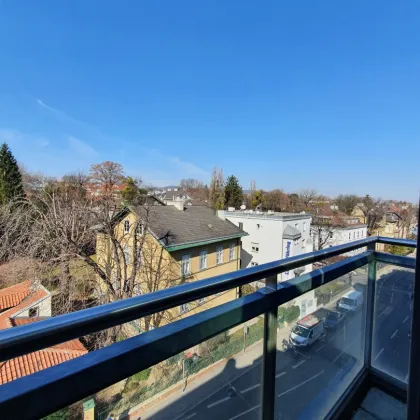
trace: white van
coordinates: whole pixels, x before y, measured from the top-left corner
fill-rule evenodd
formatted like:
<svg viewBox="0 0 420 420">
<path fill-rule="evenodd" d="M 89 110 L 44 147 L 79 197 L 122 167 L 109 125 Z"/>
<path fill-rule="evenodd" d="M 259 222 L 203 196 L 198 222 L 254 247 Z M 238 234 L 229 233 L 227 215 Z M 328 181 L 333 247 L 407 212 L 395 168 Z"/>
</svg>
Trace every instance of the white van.
<svg viewBox="0 0 420 420">
<path fill-rule="evenodd" d="M 324 321 L 316 316 L 312 314 L 308 315 L 299 321 L 292 329 L 290 335 L 289 340 L 292 345 L 296 347 L 308 347 L 318 340 L 325 338 Z"/>
<path fill-rule="evenodd" d="M 363 304 L 363 293 L 356 291 L 351 291 L 346 293 L 343 297 L 340 298 L 337 304 L 337 308 L 342 311 L 350 313 L 355 313 L 362 308 Z"/>
</svg>

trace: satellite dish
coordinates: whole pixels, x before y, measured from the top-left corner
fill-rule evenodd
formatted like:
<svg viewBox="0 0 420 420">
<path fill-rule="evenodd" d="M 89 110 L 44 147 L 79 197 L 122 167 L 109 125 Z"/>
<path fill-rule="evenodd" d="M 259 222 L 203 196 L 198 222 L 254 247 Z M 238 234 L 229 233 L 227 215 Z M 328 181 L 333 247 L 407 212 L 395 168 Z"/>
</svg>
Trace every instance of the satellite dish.
<svg viewBox="0 0 420 420">
<path fill-rule="evenodd" d="M 245 210 L 246 208 L 246 207 L 244 204 L 240 206 L 241 211 L 242 210 Z"/>
</svg>

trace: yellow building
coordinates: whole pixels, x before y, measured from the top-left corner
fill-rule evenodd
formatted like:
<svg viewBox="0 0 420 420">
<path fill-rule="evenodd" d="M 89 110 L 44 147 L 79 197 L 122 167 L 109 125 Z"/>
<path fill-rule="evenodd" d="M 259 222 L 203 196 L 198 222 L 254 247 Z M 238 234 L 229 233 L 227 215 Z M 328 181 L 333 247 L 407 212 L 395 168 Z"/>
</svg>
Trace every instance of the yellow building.
<svg viewBox="0 0 420 420">
<path fill-rule="evenodd" d="M 232 272 L 240 269 L 240 238 L 247 234 L 230 222 L 219 218 L 212 209 L 202 206 L 184 206 L 182 202 L 175 205 L 162 205 L 160 201 L 155 204 L 137 209 L 124 208 L 116 217 L 114 231 L 116 241 L 99 232 L 97 242 L 97 262 L 112 280 L 112 287 L 116 290 L 129 286 L 132 280 L 134 284 L 134 295 L 148 293 L 168 288 L 186 282 L 190 282 Z M 153 318 L 142 320 L 141 329 L 148 330 L 185 315 L 215 306 L 237 298 L 237 290 L 232 290 L 175 308 Z M 102 290 L 106 293 L 106 287 Z"/>
</svg>

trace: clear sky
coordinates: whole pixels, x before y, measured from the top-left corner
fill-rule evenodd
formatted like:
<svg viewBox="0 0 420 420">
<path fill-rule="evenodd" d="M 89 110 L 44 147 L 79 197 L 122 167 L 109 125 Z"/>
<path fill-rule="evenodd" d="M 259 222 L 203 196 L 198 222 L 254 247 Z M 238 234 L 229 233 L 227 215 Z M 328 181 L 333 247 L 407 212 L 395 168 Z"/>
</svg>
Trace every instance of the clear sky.
<svg viewBox="0 0 420 420">
<path fill-rule="evenodd" d="M 112 160 L 122 163 L 129 174 L 143 177 L 146 182 L 161 185 L 176 183 L 180 178 L 191 177 L 208 181 L 214 164 L 223 168 L 225 175 L 236 174 L 245 190 L 254 178 L 258 188 L 282 188 L 289 192 L 303 188 L 315 188 L 324 194 L 353 193 L 417 201 L 420 181 L 420 2 L 387 0 L 303 1 L 190 0 L 86 1 L 44 0 L 40 1 L 0 0 L 0 141 L 8 142 L 17 159 L 30 169 L 58 176 L 76 169 L 88 169 L 91 163 Z"/>
</svg>

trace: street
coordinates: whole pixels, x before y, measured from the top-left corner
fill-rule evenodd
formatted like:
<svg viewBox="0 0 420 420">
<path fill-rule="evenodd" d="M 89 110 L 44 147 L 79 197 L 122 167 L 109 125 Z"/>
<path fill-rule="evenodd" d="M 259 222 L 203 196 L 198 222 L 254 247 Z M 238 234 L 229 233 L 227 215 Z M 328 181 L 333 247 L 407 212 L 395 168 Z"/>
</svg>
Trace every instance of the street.
<svg viewBox="0 0 420 420">
<path fill-rule="evenodd" d="M 276 420 L 323 418 L 360 370 L 363 362 L 365 315 L 365 304 L 363 310 L 352 316 L 347 316 L 344 322 L 334 331 L 328 332 L 325 342 L 315 342 L 307 351 L 300 351 L 297 359 L 293 358 L 290 351 L 284 351 L 281 346 L 281 340 L 289 334 L 283 329 L 278 332 L 276 383 Z M 157 407 L 141 414 L 141 420 L 180 420 L 199 419 L 256 420 L 260 418 L 261 398 L 261 357 L 257 357 L 249 366 L 237 366 L 234 358 L 230 359 L 223 371 L 209 379 L 203 377 L 199 386 L 190 392 L 180 393 L 169 405 Z M 396 269 L 380 276 L 377 281 L 375 301 L 375 314 L 372 365 L 402 380 L 407 380 L 408 361 L 409 331 L 411 323 L 409 294 L 414 280 L 414 274 L 405 270 Z M 366 276 L 354 276 L 352 285 L 363 294 L 366 303 Z M 216 383 L 220 385 L 214 390 Z"/>
</svg>

